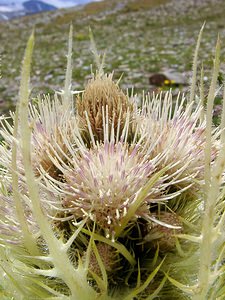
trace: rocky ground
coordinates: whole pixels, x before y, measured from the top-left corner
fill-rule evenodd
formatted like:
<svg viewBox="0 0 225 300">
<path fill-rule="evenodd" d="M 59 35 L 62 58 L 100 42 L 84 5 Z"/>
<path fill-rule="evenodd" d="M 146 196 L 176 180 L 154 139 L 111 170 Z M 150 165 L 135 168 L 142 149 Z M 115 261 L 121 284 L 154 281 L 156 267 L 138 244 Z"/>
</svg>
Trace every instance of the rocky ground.
<svg viewBox="0 0 225 300">
<path fill-rule="evenodd" d="M 20 67 L 27 39 L 33 28 L 35 27 L 36 37 L 32 74 L 32 95 L 49 92 L 63 87 L 66 59 L 68 30 L 71 21 L 74 25 L 74 50 L 73 61 L 74 65 L 73 76 L 73 89 L 81 89 L 90 77 L 91 67 L 93 63 L 93 57 L 90 49 L 89 32 L 89 25 L 92 29 L 98 47 L 102 54 L 106 50 L 106 71 L 115 71 L 115 78 L 119 78 L 123 74 L 121 83 L 123 88 L 129 88 L 134 87 L 134 91 L 141 94 L 143 89 L 150 90 L 149 77 L 155 73 L 176 74 L 181 86 L 188 87 L 191 71 L 193 54 L 198 34 L 202 24 L 206 21 L 200 54 L 200 62 L 204 62 L 206 83 L 209 79 L 215 44 L 219 32 L 221 41 L 221 75 L 225 70 L 225 27 L 224 23 L 225 7 L 225 0 L 158 0 L 135 0 L 131 1 L 105 0 L 105 1 L 88 4 L 84 9 L 72 9 L 50 12 L 7 22 L 0 23 L 1 82 L 0 89 L 0 109 L 2 113 L 15 105 L 18 95 L 18 89 L 20 77 Z"/>
</svg>

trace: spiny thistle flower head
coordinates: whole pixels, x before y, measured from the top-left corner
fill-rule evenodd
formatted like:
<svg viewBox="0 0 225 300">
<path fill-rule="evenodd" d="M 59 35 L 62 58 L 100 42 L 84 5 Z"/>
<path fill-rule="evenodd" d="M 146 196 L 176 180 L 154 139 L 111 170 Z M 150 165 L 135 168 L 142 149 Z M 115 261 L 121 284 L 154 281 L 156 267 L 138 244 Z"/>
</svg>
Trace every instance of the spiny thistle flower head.
<svg viewBox="0 0 225 300">
<path fill-rule="evenodd" d="M 97 253 L 93 251 L 91 252 L 90 257 L 89 267 L 89 271 L 100 276 L 101 274 L 101 272 L 98 261 L 96 257 L 98 255 L 100 256 L 103 263 L 108 274 L 116 272 L 117 270 L 119 260 L 118 257 L 118 253 L 116 253 L 115 249 L 109 245 L 105 243 L 101 243 L 101 242 L 96 245 L 96 249 Z"/>
<path fill-rule="evenodd" d="M 153 218 L 154 216 L 158 218 L 160 222 L 167 224 L 167 226 L 163 226 L 159 224 L 153 222 L 150 224 L 148 224 L 148 228 L 147 230 L 148 232 L 144 238 L 146 242 L 150 242 L 153 246 L 155 242 L 155 248 L 159 247 L 160 252 L 161 251 L 168 252 L 169 250 L 173 250 L 175 247 L 176 240 L 175 236 L 180 233 L 182 233 L 182 223 L 178 216 L 174 213 L 170 212 L 164 212 L 160 213 L 156 214 L 152 214 Z"/>
<path fill-rule="evenodd" d="M 1 284 L 6 296 L 11 298 L 18 294 L 20 299 L 88 299 L 147 299 L 157 297 L 161 299 L 192 299 L 205 299 L 210 295 L 215 298 L 224 296 L 224 238 L 221 234 L 225 221 L 224 202 L 224 147 L 225 135 L 219 130 L 211 130 L 210 118 L 218 71 L 218 53 L 216 58 L 206 119 L 201 103 L 196 105 L 193 97 L 194 83 L 191 89 L 190 102 L 179 97 L 173 101 L 171 92 L 147 98 L 139 108 L 119 88 L 110 76 L 101 71 L 89 82 L 82 96 L 77 98 L 76 105 L 72 107 L 71 75 L 72 35 L 70 31 L 67 73 L 63 97 L 52 102 L 48 99 L 39 100 L 38 105 L 28 103 L 30 62 L 33 45 L 33 35 L 29 40 L 23 66 L 19 108 L 14 117 L 13 126 L 3 117 L 1 133 L 4 139 L 0 149 L 1 176 L 5 178 L 1 183 L 0 208 L 0 264 L 4 273 Z M 26 285 L 22 284 L 25 278 Z"/>
<path fill-rule="evenodd" d="M 88 124 L 89 123 L 93 134 L 95 138 L 100 141 L 104 141 L 104 137 L 103 124 L 107 121 L 109 128 L 113 128 L 115 132 L 121 133 L 124 126 L 128 114 L 133 112 L 134 108 L 134 104 L 130 100 L 113 80 L 113 74 L 101 74 L 97 73 L 96 76 L 91 79 L 87 85 L 82 95 L 82 97 L 78 96 L 76 103 L 78 121 L 83 132 L 87 134 L 89 133 Z"/>
<path fill-rule="evenodd" d="M 78 219 L 83 218 L 88 215 L 94 221 L 105 231 L 107 237 L 112 236 L 115 227 L 120 225 L 121 220 L 126 216 L 130 207 L 135 201 L 142 188 L 149 180 L 156 170 L 157 158 L 153 160 L 148 160 L 142 153 L 138 151 L 138 144 L 131 147 L 122 143 L 106 142 L 89 150 L 77 152 L 72 164 L 68 170 L 62 171 L 65 181 L 64 187 L 62 192 L 65 196 L 63 206 Z M 158 194 L 160 189 L 158 185 L 148 191 L 140 206 L 133 217 L 134 220 L 139 217 L 144 213 L 148 214 L 149 209 L 147 204 Z"/>
<path fill-rule="evenodd" d="M 73 136 L 71 132 L 71 125 L 75 120 L 75 115 L 67 106 L 63 105 L 57 93 L 52 101 L 48 95 L 44 95 L 44 100 L 39 96 L 33 104 L 30 103 L 29 110 L 29 123 L 32 130 L 31 136 L 32 158 L 32 163 L 33 169 L 37 177 L 41 175 L 43 172 L 48 174 L 52 177 L 60 180 L 61 176 L 60 171 L 53 162 L 52 157 L 56 157 L 64 162 L 68 160 L 67 153 L 68 155 L 67 148 L 64 142 L 64 137 L 66 136 L 68 142 L 73 144 Z M 6 170 L 10 170 L 11 166 L 11 151 L 14 140 L 13 133 L 15 126 L 8 122 L 8 118 L 3 118 L 1 121 L 2 128 L 1 133 L 4 139 L 4 143 L 0 147 L 3 154 L 5 155 L 0 158 L 1 164 Z M 23 160 L 21 150 L 21 144 L 18 144 L 17 163 L 20 174 L 24 176 L 24 171 Z M 15 114 L 11 115 L 15 124 Z M 20 128 L 18 131 L 18 137 L 20 134 Z"/>
<path fill-rule="evenodd" d="M 31 115 L 32 117 L 30 122 L 33 126 L 32 137 L 32 153 L 33 167 L 37 175 L 40 174 L 40 169 L 49 174 L 51 177 L 58 178 L 60 174 L 60 172 L 54 164 L 50 158 L 56 156 L 63 161 L 67 161 L 66 154 L 67 156 L 66 147 L 64 141 L 64 136 L 66 136 L 68 141 L 72 142 L 72 137 L 70 125 L 75 118 L 74 114 L 66 107 L 60 101 L 56 95 L 55 98 L 52 102 L 47 96 L 43 100 L 39 99 L 38 104 L 38 111 L 35 106 L 30 105 L 31 111 Z"/>
<path fill-rule="evenodd" d="M 203 108 L 200 104 L 193 107 L 194 103 L 187 103 L 186 98 L 178 96 L 177 100 L 173 100 L 171 93 L 166 93 L 162 99 L 163 94 L 158 94 L 155 99 L 151 99 L 148 94 L 144 102 L 140 116 L 142 118 L 141 123 L 141 135 L 145 137 L 143 147 L 147 144 L 149 149 L 153 149 L 150 153 L 151 159 L 160 154 L 162 158 L 160 162 L 160 169 L 169 164 L 170 166 L 166 172 L 171 181 L 169 186 L 174 192 L 186 189 L 190 194 L 196 192 L 204 178 L 204 169 L 206 138 L 206 121 L 200 119 Z M 212 145 L 211 161 L 213 162 L 218 151 L 217 138 L 219 134 L 219 128 L 214 128 L 212 138 L 213 147 Z"/>
</svg>

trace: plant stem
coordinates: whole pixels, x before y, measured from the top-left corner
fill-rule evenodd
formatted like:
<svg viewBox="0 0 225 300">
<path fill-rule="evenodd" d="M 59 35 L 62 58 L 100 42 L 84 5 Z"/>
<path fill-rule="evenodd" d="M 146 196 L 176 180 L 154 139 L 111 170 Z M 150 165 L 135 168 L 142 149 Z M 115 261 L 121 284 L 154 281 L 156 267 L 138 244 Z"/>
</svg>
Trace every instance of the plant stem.
<svg viewBox="0 0 225 300">
<path fill-rule="evenodd" d="M 208 293 L 211 287 L 211 281 L 212 255 L 214 240 L 214 234 L 215 208 L 219 191 L 220 185 L 220 169 L 217 162 L 222 158 L 218 157 L 217 161 L 214 166 L 213 172 L 212 173 L 211 160 L 211 149 L 212 141 L 211 143 L 212 125 L 212 113 L 216 87 L 219 70 L 220 42 L 218 38 L 216 50 L 213 73 L 208 99 L 207 108 L 207 114 L 206 119 L 207 123 L 206 130 L 206 137 L 205 160 L 205 203 L 202 227 L 202 232 L 201 236 L 202 238 L 200 246 L 200 261 L 198 279 L 198 283 L 193 300 L 203 300 L 208 299 Z"/>
</svg>

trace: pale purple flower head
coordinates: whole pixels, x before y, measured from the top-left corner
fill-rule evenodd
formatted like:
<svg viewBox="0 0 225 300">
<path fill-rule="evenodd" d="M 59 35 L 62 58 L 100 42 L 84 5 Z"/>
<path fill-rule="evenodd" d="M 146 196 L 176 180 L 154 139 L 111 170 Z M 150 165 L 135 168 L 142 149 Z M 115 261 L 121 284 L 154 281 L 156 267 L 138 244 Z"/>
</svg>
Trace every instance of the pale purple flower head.
<svg viewBox="0 0 225 300">
<path fill-rule="evenodd" d="M 130 206 L 136 199 L 137 195 L 149 180 L 156 170 L 157 159 L 150 160 L 141 153 L 137 144 L 130 148 L 127 144 L 110 142 L 106 142 L 92 149 L 83 151 L 78 151 L 72 162 L 69 169 L 63 172 L 65 183 L 62 188 L 64 195 L 63 205 L 69 213 L 74 215 L 76 219 L 82 219 L 87 216 L 94 221 L 105 230 L 106 237 L 113 235 L 114 227 L 120 225 L 121 220 L 125 217 Z M 149 212 L 148 204 L 159 192 L 159 186 L 156 186 L 148 192 L 143 202 L 138 209 L 133 217 L 133 221 L 145 214 Z"/>
</svg>

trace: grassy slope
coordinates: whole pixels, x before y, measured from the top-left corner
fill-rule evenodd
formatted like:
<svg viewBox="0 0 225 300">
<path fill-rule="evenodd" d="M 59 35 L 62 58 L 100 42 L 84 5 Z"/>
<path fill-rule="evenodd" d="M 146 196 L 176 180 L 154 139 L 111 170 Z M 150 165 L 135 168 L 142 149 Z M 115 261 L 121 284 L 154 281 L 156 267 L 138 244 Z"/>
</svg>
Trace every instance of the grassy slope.
<svg viewBox="0 0 225 300">
<path fill-rule="evenodd" d="M 106 70 L 115 70 L 116 79 L 123 73 L 122 86 L 127 87 L 134 85 L 137 92 L 148 88 L 148 78 L 150 73 L 164 69 L 171 68 L 187 75 L 191 68 L 193 50 L 199 30 L 203 22 L 207 20 L 201 52 L 201 58 L 205 61 L 205 66 L 208 70 L 211 64 L 214 45 L 219 31 L 222 39 L 222 49 L 225 49 L 224 44 L 225 33 L 224 24 L 225 2 L 221 0 L 198 0 L 192 5 L 192 1 L 176 0 L 145 0 L 123 1 L 111 0 L 106 0 L 101 2 L 91 3 L 81 10 L 68 9 L 24 18 L 0 24 L 0 51 L 2 58 L 0 96 L 0 110 L 5 110 L 16 100 L 19 82 L 20 66 L 25 44 L 29 34 L 34 26 L 36 31 L 36 42 L 32 75 L 33 95 L 39 92 L 46 92 L 62 87 L 65 69 L 67 36 L 70 21 L 74 24 L 75 33 L 74 42 L 74 89 L 82 89 L 85 81 L 89 78 L 90 64 L 94 61 L 90 51 L 88 32 L 89 25 L 92 29 L 99 49 L 107 52 L 106 63 Z M 224 60 L 225 54 L 222 50 L 222 61 Z"/>
</svg>

